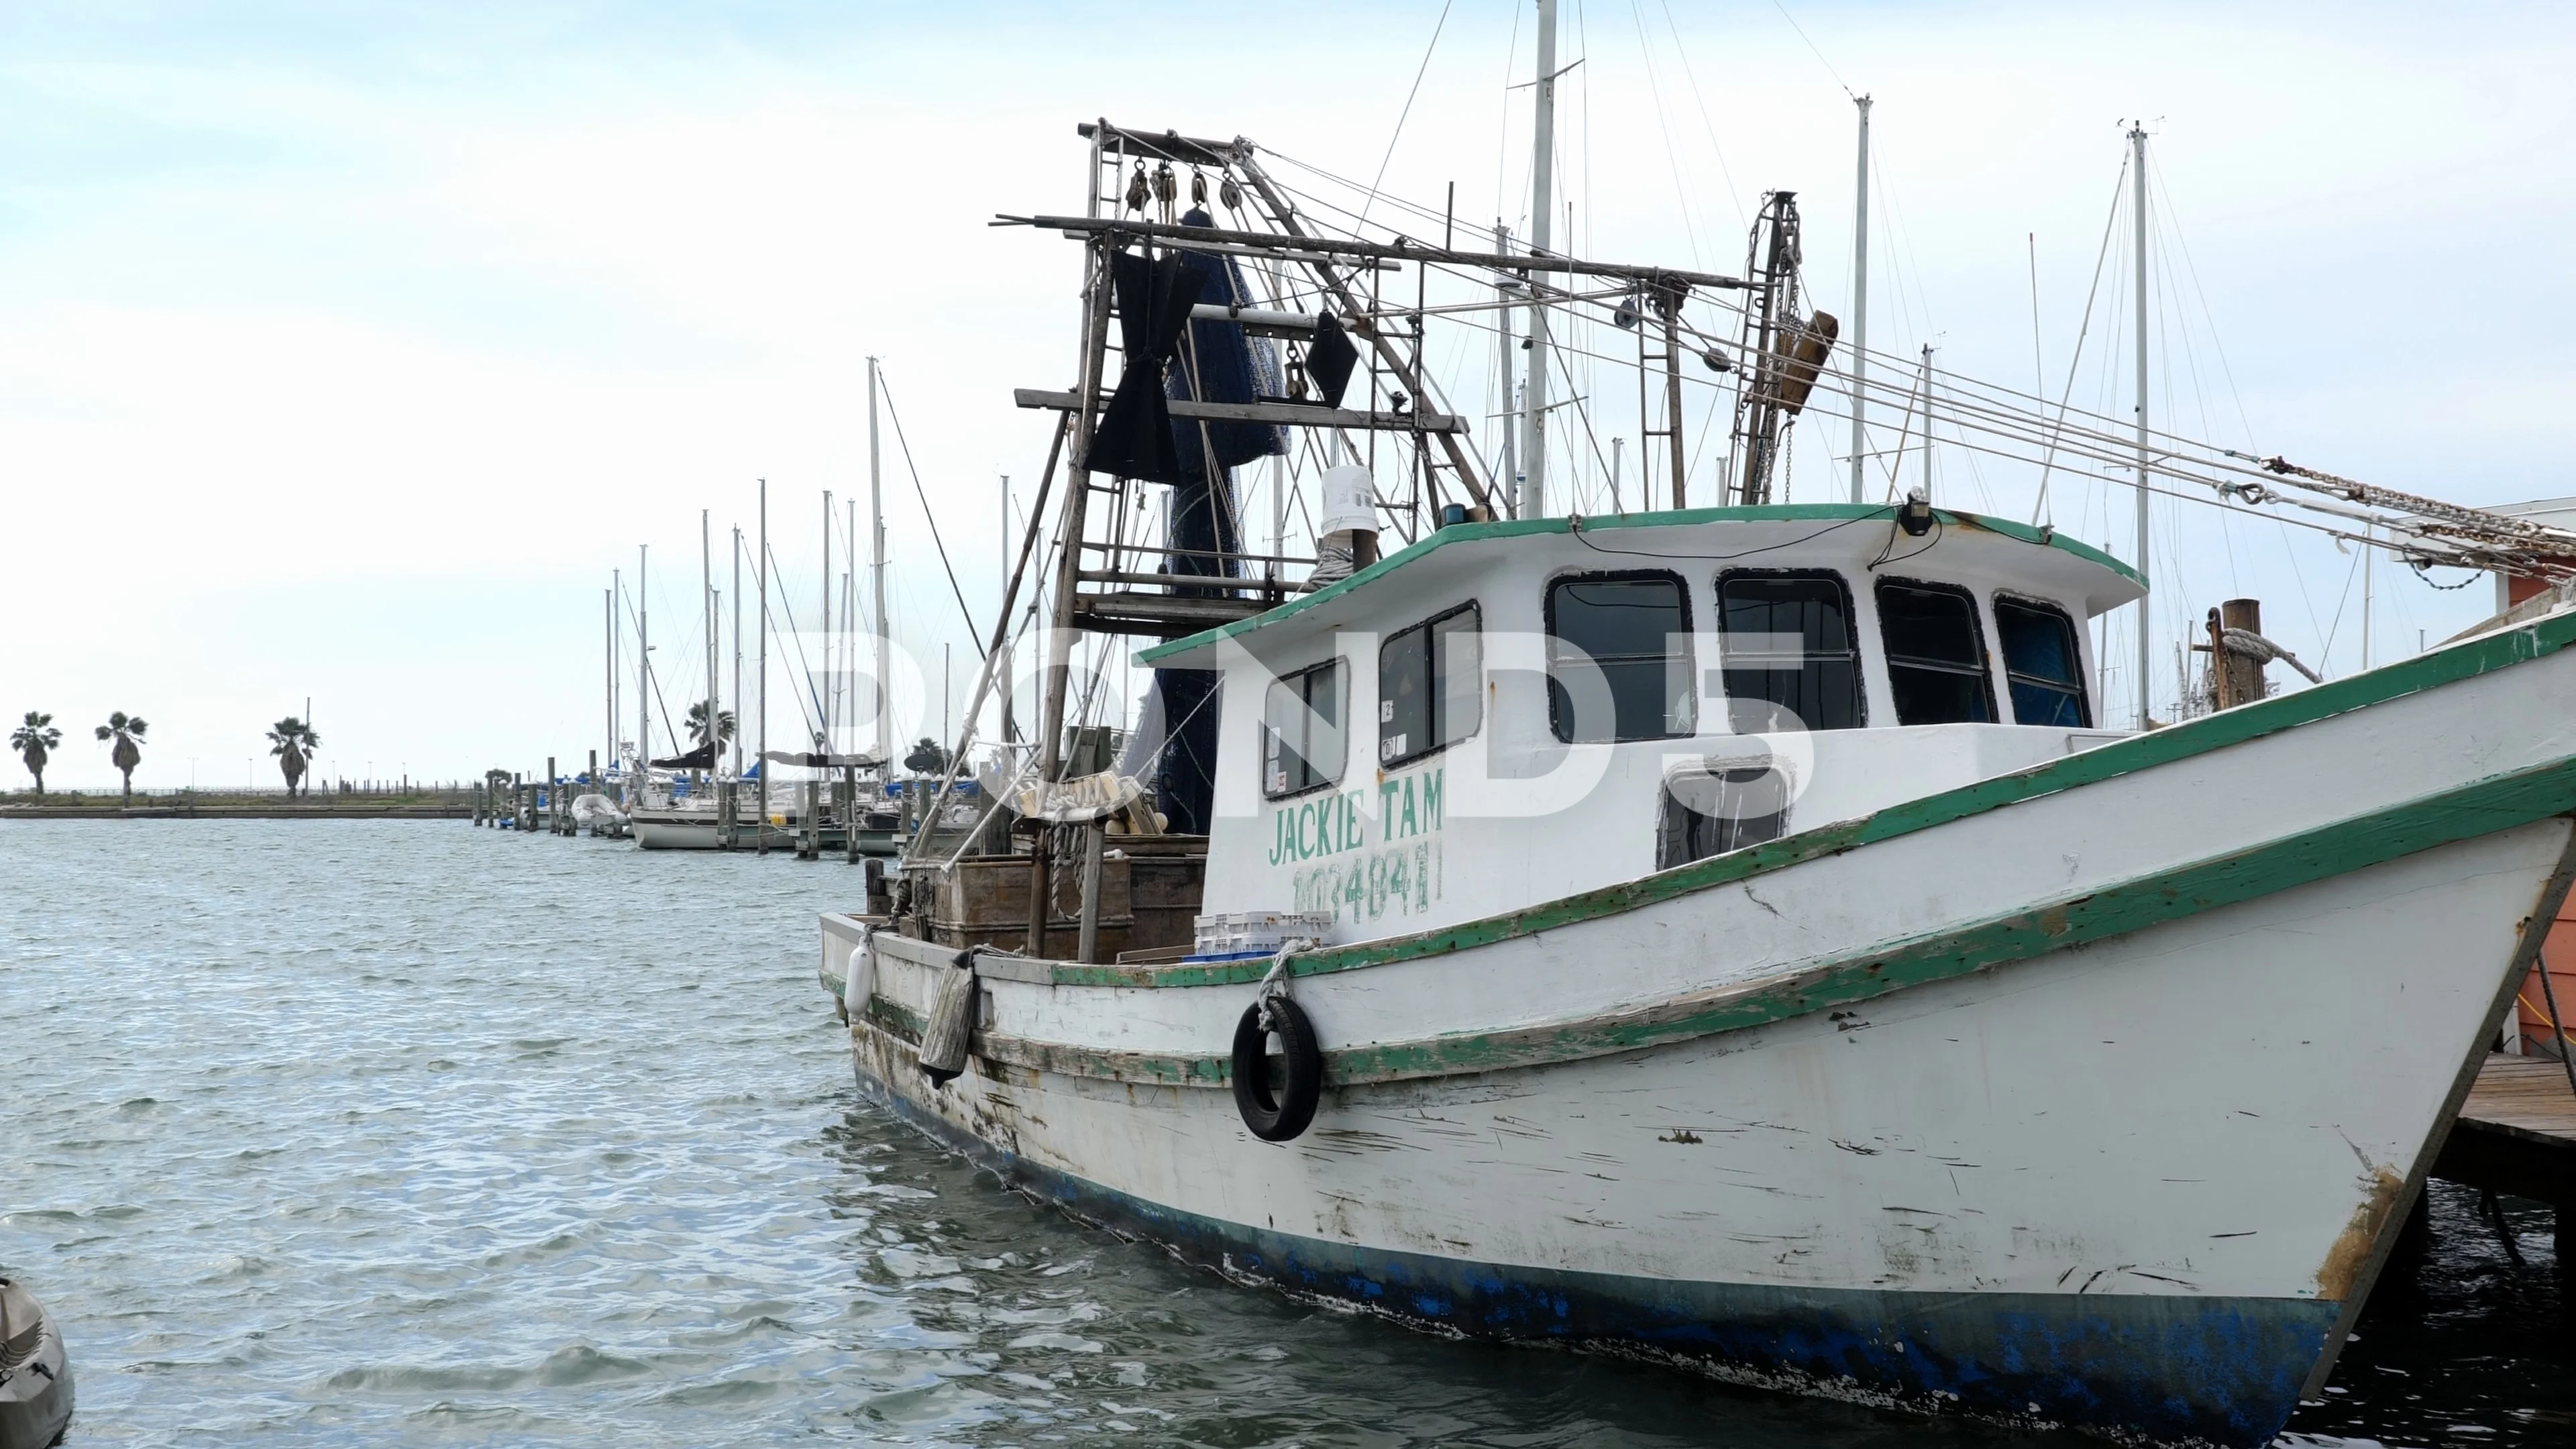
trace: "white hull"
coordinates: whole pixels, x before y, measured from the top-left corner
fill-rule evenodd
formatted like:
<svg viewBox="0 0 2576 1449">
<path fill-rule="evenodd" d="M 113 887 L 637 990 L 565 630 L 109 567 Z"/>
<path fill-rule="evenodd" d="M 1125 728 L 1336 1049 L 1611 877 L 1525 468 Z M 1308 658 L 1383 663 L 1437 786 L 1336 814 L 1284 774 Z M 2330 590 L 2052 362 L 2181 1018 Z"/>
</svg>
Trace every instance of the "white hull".
<svg viewBox="0 0 2576 1449">
<path fill-rule="evenodd" d="M 1694 1356 L 1747 1379 L 2236 1445 L 2264 1442 L 2325 1371 L 2435 1153 L 2505 996 L 2567 889 L 2576 793 L 2576 656 L 2503 642 L 2492 668 L 2466 654 L 2264 706 L 1513 916 L 1301 957 L 1293 990 L 1326 1047 L 1329 1086 L 1312 1131 L 1286 1146 L 1254 1140 L 1223 1087 L 1225 1050 L 1265 963 L 1124 969 L 985 958 L 977 1054 L 965 1076 L 934 1090 L 911 1046 L 950 952 L 883 935 L 862 955 L 858 921 L 825 917 L 824 985 L 847 993 L 860 1077 L 916 1120 L 1047 1195 L 1239 1271 L 1473 1331 L 1607 1342 Z"/>
<path fill-rule="evenodd" d="M 719 831 L 713 818 L 703 820 L 652 815 L 638 810 L 632 820 L 632 832 L 640 848 L 648 850 L 714 850 L 720 847 Z"/>
<path fill-rule="evenodd" d="M 722 848 L 721 832 L 713 815 L 639 810 L 632 816 L 631 829 L 640 849 L 650 850 L 716 850 Z M 796 834 L 792 816 L 785 825 L 772 825 L 768 833 L 770 849 L 794 849 Z M 746 822 L 737 849 L 754 849 L 758 844 Z"/>
</svg>

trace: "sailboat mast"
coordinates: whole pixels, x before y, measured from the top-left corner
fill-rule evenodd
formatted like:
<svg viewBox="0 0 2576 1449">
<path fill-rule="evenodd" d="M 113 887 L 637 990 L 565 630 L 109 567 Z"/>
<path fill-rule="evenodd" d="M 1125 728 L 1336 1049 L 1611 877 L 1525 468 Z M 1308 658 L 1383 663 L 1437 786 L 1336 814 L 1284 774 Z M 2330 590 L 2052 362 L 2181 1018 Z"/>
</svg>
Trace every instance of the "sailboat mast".
<svg viewBox="0 0 2576 1449">
<path fill-rule="evenodd" d="M 822 661 L 822 687 L 817 689 L 809 679 L 809 693 L 815 697 L 817 719 L 823 736 L 817 742 L 818 748 L 828 752 L 832 729 L 831 688 L 833 661 L 831 541 L 831 490 L 825 489 L 822 496 L 822 563 L 820 585 L 821 595 L 818 619 L 823 632 L 820 654 Z"/>
<path fill-rule="evenodd" d="M 883 512 L 877 423 L 878 363 L 874 357 L 869 358 L 869 465 L 872 548 L 870 592 L 874 641 L 876 752 L 883 768 L 889 768 L 892 759 L 891 704 L 888 680 L 890 671 L 890 639 L 885 591 L 886 531 Z"/>
<path fill-rule="evenodd" d="M 611 590 L 605 591 L 604 602 L 605 676 L 604 695 L 607 727 L 603 760 L 613 764 L 616 758 L 615 739 L 617 717 L 616 702 L 616 626 L 615 613 L 616 575 L 613 569 Z M 598 787 L 604 782 L 595 780 L 593 786 Z"/>
<path fill-rule="evenodd" d="M 1552 234 L 1552 168 L 1555 101 L 1557 8 L 1555 0 L 1537 0 L 1538 30 L 1534 109 L 1530 250 L 1533 255 L 1549 254 Z M 1522 420 L 1520 463 L 1524 481 L 1516 512 L 1522 518 L 1544 516 L 1547 510 L 1545 481 L 1549 335 L 1548 316 L 1536 278 L 1532 279 L 1526 391 Z"/>
<path fill-rule="evenodd" d="M 736 525 L 732 528 L 731 563 L 731 594 L 733 601 L 732 635 L 733 649 L 732 690 L 740 710 L 742 657 L 741 626 L 742 619 L 740 577 L 741 530 Z M 738 720 L 732 743 L 732 773 L 738 783 L 742 769 L 742 735 Z"/>
<path fill-rule="evenodd" d="M 1854 98 L 1858 113 L 1858 147 L 1854 243 L 1851 366 L 1851 414 L 1850 503 L 1864 503 L 1866 450 L 1864 417 L 1866 408 L 1869 199 L 1869 158 L 1871 97 L 1865 95 Z"/>
<path fill-rule="evenodd" d="M 2135 567 L 2142 581 L 2150 574 L 2149 521 L 2149 430 L 2148 329 L 2149 319 L 2148 230 L 2145 133 L 2142 122 L 2131 128 L 2135 237 L 2136 289 L 2135 293 L 2136 455 Z M 2149 728 L 2150 599 L 2142 595 L 2137 606 L 2137 729 Z"/>
<path fill-rule="evenodd" d="M 638 737 L 636 742 L 639 793 L 649 767 L 650 752 L 649 719 L 650 685 L 649 678 L 649 645 L 646 583 L 649 545 L 639 545 L 639 581 L 636 613 L 638 618 Z"/>
<path fill-rule="evenodd" d="M 720 739 L 718 637 L 711 563 L 711 524 L 708 510 L 702 509 L 702 614 L 705 632 L 706 702 L 703 736 L 708 748 L 708 776 L 716 774 L 716 745 Z"/>
<path fill-rule="evenodd" d="M 840 578 L 840 631 L 846 639 L 843 675 L 852 673 L 856 655 L 858 594 L 856 569 L 858 556 L 857 504 L 854 496 L 844 499 L 844 526 L 842 535 L 846 562 Z M 858 704 L 855 680 L 845 682 L 842 687 L 847 700 L 847 717 L 853 725 L 852 748 L 856 747 L 855 721 Z M 879 691 L 871 689 L 872 698 L 878 697 Z"/>
<path fill-rule="evenodd" d="M 766 854 L 769 840 L 768 775 L 766 753 L 766 648 L 769 631 L 767 617 L 769 552 L 766 530 L 766 478 L 759 480 L 758 551 L 755 562 L 757 585 L 762 600 L 754 612 L 757 662 L 758 730 L 756 754 L 760 772 L 757 793 L 755 837 L 759 854 Z"/>
</svg>

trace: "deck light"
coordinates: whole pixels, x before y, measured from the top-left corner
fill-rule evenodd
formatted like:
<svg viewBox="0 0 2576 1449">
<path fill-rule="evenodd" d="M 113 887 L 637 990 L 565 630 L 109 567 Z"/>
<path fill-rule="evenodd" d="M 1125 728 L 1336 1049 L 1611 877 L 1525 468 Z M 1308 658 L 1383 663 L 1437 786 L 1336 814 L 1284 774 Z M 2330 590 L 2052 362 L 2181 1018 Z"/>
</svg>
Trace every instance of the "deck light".
<svg viewBox="0 0 2576 1449">
<path fill-rule="evenodd" d="M 1931 507 L 1924 491 L 1918 488 L 1910 491 L 1897 514 L 1897 523 L 1909 537 L 1922 537 L 1930 531 L 1934 521 Z"/>
</svg>

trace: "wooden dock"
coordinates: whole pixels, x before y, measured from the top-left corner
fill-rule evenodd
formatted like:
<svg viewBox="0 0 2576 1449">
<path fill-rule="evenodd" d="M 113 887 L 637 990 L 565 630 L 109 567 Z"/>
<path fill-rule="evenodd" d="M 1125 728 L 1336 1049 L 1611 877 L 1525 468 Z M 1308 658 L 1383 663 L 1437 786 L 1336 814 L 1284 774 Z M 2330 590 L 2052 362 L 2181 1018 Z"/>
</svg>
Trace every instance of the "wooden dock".
<svg viewBox="0 0 2576 1449">
<path fill-rule="evenodd" d="M 2553 1057 L 2489 1054 L 2432 1171 L 2436 1176 L 2486 1189 L 2547 1202 L 2560 1208 L 2562 1241 L 2569 1236 L 2566 1221 L 2576 1218 L 2576 1087 L 2571 1087 L 2565 1065 Z"/>
</svg>

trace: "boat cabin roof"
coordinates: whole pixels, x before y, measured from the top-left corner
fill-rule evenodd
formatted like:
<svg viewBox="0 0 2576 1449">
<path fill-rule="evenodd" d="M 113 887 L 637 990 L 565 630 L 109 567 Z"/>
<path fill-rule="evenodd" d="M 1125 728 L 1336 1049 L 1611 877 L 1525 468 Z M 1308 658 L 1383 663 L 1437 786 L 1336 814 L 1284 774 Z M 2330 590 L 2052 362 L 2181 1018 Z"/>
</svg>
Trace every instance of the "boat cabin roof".
<svg viewBox="0 0 2576 1449">
<path fill-rule="evenodd" d="M 1421 595 L 1442 595 L 1491 579 L 1495 572 L 1660 569 L 1693 575 L 1745 570 L 1836 569 L 1857 581 L 1879 574 L 1974 581 L 2071 605 L 2087 619 L 2144 597 L 2148 585 L 2136 571 L 2101 551 L 2048 529 L 1978 514 L 1934 509 L 1932 529 L 1919 538 L 1899 530 L 1893 505 L 1797 504 L 1451 524 L 1335 583 L 1255 616 L 1137 652 L 1137 665 L 1158 668 L 1217 668 L 1221 641 L 1232 640 L 1258 657 L 1338 629 L 1404 622 L 1389 613 Z"/>
</svg>

